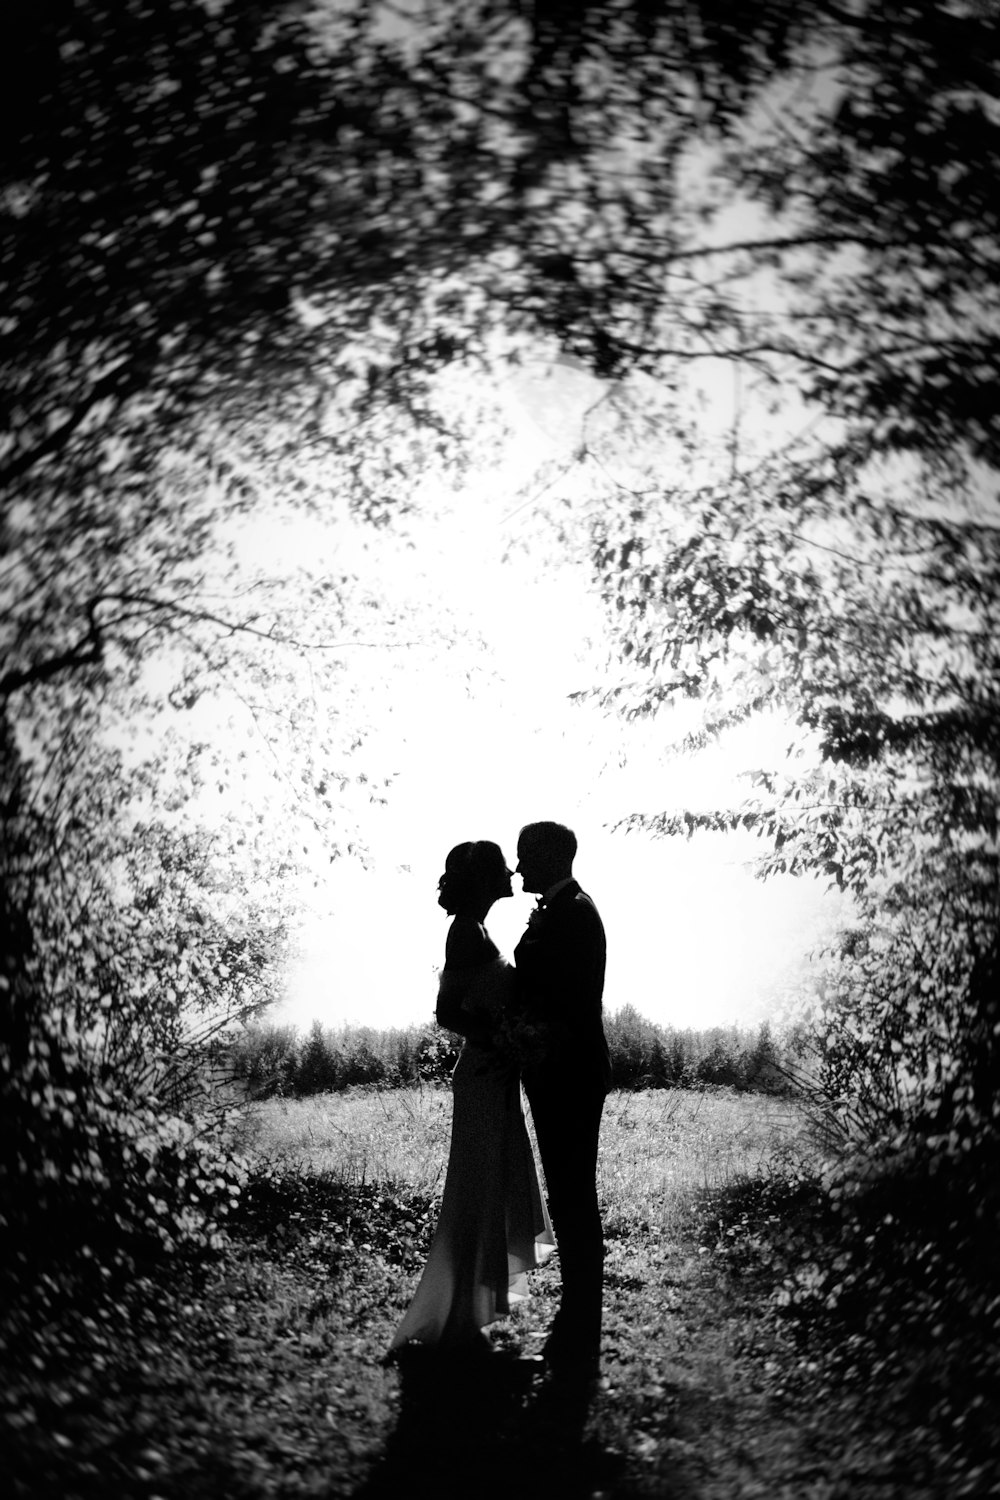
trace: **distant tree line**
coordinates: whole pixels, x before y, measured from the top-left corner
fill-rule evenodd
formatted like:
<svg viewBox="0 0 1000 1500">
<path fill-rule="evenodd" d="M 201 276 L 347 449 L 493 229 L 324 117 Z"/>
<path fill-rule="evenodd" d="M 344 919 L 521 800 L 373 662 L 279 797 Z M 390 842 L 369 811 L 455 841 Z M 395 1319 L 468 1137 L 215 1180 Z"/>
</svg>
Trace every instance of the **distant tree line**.
<svg viewBox="0 0 1000 1500">
<path fill-rule="evenodd" d="M 327 1028 L 316 1020 L 304 1036 L 293 1026 L 259 1022 L 245 1027 L 228 1047 L 230 1077 L 257 1097 L 299 1097 L 364 1085 L 403 1087 L 420 1082 L 447 1083 L 457 1058 L 461 1040 L 434 1023 L 382 1030 L 360 1025 Z M 701 1030 L 661 1026 L 647 1020 L 631 1005 L 605 1019 L 612 1059 L 613 1087 L 621 1089 L 721 1086 L 747 1091 L 782 1093 L 790 1088 L 783 1061 L 791 1043 L 777 1039 L 766 1021 L 752 1030 L 732 1025 Z"/>
</svg>

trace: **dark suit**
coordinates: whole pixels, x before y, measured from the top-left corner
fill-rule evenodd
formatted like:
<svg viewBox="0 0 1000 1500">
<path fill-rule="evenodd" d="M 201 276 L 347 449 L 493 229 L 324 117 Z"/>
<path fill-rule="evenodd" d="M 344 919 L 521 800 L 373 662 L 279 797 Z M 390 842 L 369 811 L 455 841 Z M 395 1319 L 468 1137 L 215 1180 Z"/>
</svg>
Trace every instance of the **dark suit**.
<svg viewBox="0 0 1000 1500">
<path fill-rule="evenodd" d="M 606 950 L 604 929 L 595 905 L 574 880 L 557 892 L 548 906 L 542 907 L 517 946 L 514 953 L 521 1003 L 528 1021 L 543 1022 L 550 1030 L 551 1041 L 543 1059 L 523 1069 L 523 1079 L 536 1131 L 552 1217 L 558 1241 L 563 1290 L 561 1303 L 547 1348 L 554 1363 L 594 1359 L 599 1355 L 604 1247 L 596 1190 L 596 1168 L 600 1119 L 611 1076 L 610 1059 L 601 1016 Z"/>
</svg>

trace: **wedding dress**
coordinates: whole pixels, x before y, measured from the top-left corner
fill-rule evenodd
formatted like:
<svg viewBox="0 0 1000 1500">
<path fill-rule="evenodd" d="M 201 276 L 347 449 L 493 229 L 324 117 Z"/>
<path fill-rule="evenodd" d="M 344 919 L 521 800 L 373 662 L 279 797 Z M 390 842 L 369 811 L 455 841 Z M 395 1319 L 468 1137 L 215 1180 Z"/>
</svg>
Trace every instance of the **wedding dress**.
<svg viewBox="0 0 1000 1500">
<path fill-rule="evenodd" d="M 483 1338 L 482 1330 L 528 1295 L 527 1271 L 542 1263 L 555 1243 L 522 1110 L 520 1075 L 512 1058 L 486 1042 L 466 1041 L 453 1073 L 453 1117 L 450 1153 L 440 1213 L 427 1262 L 409 1307 L 391 1342 L 390 1351 L 412 1340 L 439 1347 L 469 1347 Z M 472 1016 L 498 1021 L 513 982 L 513 969 L 500 957 L 475 969 L 443 971 L 440 994 Z"/>
</svg>

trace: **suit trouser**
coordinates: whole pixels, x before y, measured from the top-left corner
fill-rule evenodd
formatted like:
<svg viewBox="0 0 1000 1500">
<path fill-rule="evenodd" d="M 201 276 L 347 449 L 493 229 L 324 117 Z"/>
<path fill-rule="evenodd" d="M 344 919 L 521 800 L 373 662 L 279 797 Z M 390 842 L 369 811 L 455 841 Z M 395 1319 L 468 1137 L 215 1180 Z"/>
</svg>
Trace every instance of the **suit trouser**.
<svg viewBox="0 0 1000 1500">
<path fill-rule="evenodd" d="M 604 1243 L 596 1189 L 596 1172 L 599 1130 L 605 1095 L 603 1087 L 578 1090 L 553 1088 L 541 1081 L 527 1080 L 525 1086 L 535 1128 L 553 1223 L 557 1239 L 562 1283 L 561 1305 L 552 1332 L 552 1343 L 567 1354 L 594 1358 L 599 1354 L 602 1306 Z"/>
</svg>

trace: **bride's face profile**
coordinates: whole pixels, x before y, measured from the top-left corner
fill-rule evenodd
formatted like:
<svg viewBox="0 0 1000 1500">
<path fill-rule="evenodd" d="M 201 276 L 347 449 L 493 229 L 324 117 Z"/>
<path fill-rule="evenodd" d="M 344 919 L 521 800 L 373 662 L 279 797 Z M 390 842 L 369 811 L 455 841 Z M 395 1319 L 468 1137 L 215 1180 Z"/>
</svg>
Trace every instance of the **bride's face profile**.
<svg viewBox="0 0 1000 1500">
<path fill-rule="evenodd" d="M 485 897 L 491 905 L 495 901 L 513 896 L 512 874 L 499 848 L 495 847 L 484 852 L 484 858 L 479 872 L 481 897 Z"/>
<path fill-rule="evenodd" d="M 481 921 L 494 902 L 513 895 L 512 874 L 499 847 L 491 843 L 458 845 L 448 856 L 445 875 L 439 883 L 439 903 L 455 915 L 472 916 Z"/>
</svg>

